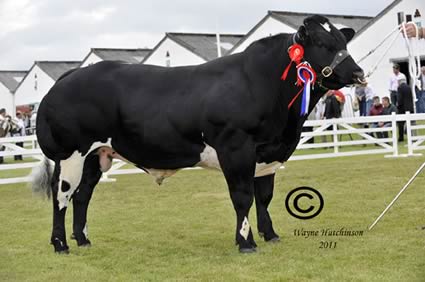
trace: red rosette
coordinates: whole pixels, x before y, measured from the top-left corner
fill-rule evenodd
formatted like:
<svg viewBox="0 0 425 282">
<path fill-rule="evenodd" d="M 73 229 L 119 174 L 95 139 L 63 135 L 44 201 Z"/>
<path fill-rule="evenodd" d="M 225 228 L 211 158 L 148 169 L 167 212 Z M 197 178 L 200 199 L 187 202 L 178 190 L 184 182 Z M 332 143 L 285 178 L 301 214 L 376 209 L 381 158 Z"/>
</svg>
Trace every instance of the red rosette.
<svg viewBox="0 0 425 282">
<path fill-rule="evenodd" d="M 302 45 L 298 44 L 294 44 L 289 47 L 288 52 L 290 59 L 298 65 L 301 61 L 304 56 L 304 49 Z"/>
<path fill-rule="evenodd" d="M 291 61 L 285 69 L 281 77 L 282 80 L 286 80 L 287 75 L 292 64 L 294 62 L 298 65 L 300 64 L 302 59 L 303 59 L 304 53 L 304 49 L 302 45 L 298 44 L 292 44 L 288 49 L 288 54 Z"/>
</svg>

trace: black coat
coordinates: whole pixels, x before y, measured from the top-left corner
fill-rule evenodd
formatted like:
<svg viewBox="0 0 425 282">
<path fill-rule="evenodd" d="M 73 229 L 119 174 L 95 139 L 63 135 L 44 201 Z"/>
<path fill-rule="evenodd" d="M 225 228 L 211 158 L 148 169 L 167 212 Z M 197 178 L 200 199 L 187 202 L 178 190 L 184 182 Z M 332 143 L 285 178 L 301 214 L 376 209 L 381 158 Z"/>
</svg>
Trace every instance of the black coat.
<svg viewBox="0 0 425 282">
<path fill-rule="evenodd" d="M 412 93 L 411 89 L 409 85 L 405 83 L 403 83 L 399 86 L 397 94 L 398 107 L 397 105 L 399 115 L 400 114 L 403 114 L 408 111 L 411 113 L 415 112 L 414 111 L 413 100 Z"/>
</svg>

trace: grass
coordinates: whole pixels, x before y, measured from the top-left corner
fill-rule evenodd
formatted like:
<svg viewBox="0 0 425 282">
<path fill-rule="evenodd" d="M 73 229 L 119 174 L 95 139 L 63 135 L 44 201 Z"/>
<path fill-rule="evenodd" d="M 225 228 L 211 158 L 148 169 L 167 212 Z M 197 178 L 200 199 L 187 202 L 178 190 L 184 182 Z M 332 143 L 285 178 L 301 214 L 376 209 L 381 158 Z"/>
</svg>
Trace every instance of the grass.
<svg viewBox="0 0 425 282">
<path fill-rule="evenodd" d="M 425 231 L 419 227 L 425 225 L 424 192 L 425 179 L 422 173 L 376 227 L 361 237 L 320 237 L 306 238 L 294 236 L 294 229 L 314 230 L 323 228 L 365 230 L 399 191 L 423 161 L 423 158 L 384 159 L 382 155 L 344 158 L 290 162 L 277 174 L 275 196 L 270 208 L 276 230 L 283 240 L 278 244 L 267 244 L 254 235 L 259 246 L 256 254 L 240 255 L 234 245 L 235 216 L 223 177 L 217 172 L 202 170 L 180 172 L 158 187 L 149 175 L 117 176 L 117 183 L 101 183 L 96 189 L 89 211 L 89 231 L 93 246 L 88 249 L 77 247 L 74 241 L 69 241 L 70 255 L 55 255 L 49 243 L 51 228 L 51 203 L 33 197 L 25 185 L 0 185 L 0 281 L 45 281 L 52 280 L 75 281 L 238 281 L 242 280 L 285 281 L 425 281 Z M 319 217 L 304 221 L 289 216 L 284 204 L 287 193 L 294 188 L 303 185 L 314 187 L 325 197 L 325 207 Z M 335 241 L 338 246 L 333 249 L 319 249 L 320 241 Z M 67 226 L 68 238 L 71 233 L 72 210 L 68 210 Z M 254 207 L 249 218 L 251 225 L 256 226 Z"/>
</svg>

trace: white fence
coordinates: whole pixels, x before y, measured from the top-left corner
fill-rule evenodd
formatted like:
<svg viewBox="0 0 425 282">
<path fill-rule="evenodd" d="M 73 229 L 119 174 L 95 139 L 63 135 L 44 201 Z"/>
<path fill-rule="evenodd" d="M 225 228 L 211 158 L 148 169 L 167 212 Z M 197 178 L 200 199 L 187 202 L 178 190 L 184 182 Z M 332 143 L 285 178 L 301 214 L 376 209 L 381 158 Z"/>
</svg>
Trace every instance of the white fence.
<svg viewBox="0 0 425 282">
<path fill-rule="evenodd" d="M 425 114 L 408 114 L 396 115 L 344 118 L 328 120 L 306 121 L 304 125 L 305 129 L 312 127 L 312 131 L 303 132 L 295 154 L 288 160 L 302 160 L 374 154 L 383 154 L 387 157 L 415 156 L 419 150 L 425 150 L 423 143 L 425 139 Z M 5 150 L 0 152 L 0 157 L 8 157 L 20 155 L 37 159 L 42 159 L 42 152 L 37 146 L 37 137 L 33 136 L 0 138 L 0 146 L 4 146 Z M 124 174 L 143 173 L 139 168 L 124 169 L 126 163 L 121 161 L 115 161 L 109 172 L 103 175 L 102 181 L 115 181 L 108 176 Z M 399 154 L 397 134 L 397 122 L 405 122 L 407 139 L 407 154 Z M 0 164 L 0 172 L 3 176 L 8 171 L 35 167 L 38 162 L 22 162 L 10 164 Z M 25 177 L 0 177 L 0 184 L 20 183 L 29 181 L 29 176 Z M 380 122 L 387 123 L 387 127 L 372 127 Z M 17 146 L 16 142 L 25 142 L 25 148 Z M 384 138 L 378 138 L 377 135 L 383 135 Z M 314 138 L 314 143 L 308 142 Z M 366 145 L 375 145 L 372 148 Z M 423 131 L 424 135 L 419 134 Z"/>
</svg>

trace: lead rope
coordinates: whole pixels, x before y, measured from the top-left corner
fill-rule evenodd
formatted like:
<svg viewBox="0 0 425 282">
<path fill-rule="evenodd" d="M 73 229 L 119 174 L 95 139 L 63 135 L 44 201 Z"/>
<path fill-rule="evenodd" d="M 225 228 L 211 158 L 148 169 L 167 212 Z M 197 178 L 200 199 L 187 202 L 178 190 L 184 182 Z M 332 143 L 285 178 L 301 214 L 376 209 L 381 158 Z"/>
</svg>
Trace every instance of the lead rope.
<svg viewBox="0 0 425 282">
<path fill-rule="evenodd" d="M 401 33 L 397 32 L 390 43 L 385 51 L 386 52 L 383 52 L 381 56 L 377 61 L 370 69 L 366 75 L 365 78 L 367 78 L 371 76 L 377 69 L 379 65 L 383 60 L 393 46 L 397 40 L 400 34 Z M 397 27 L 397 30 L 399 30 L 399 27 Z"/>
<path fill-rule="evenodd" d="M 420 75 L 421 64 L 420 57 L 418 50 L 419 35 L 419 31 L 415 22 L 411 22 L 415 28 L 416 34 L 415 38 L 407 38 L 406 27 L 405 28 L 406 23 L 404 23 L 400 26 L 404 35 L 406 47 L 408 51 L 409 65 L 409 74 L 413 81 L 411 85 L 413 99 L 414 103 L 413 102 L 414 108 L 414 112 L 416 112 L 416 104 L 417 100 L 416 93 L 417 80 L 419 79 Z"/>
</svg>

